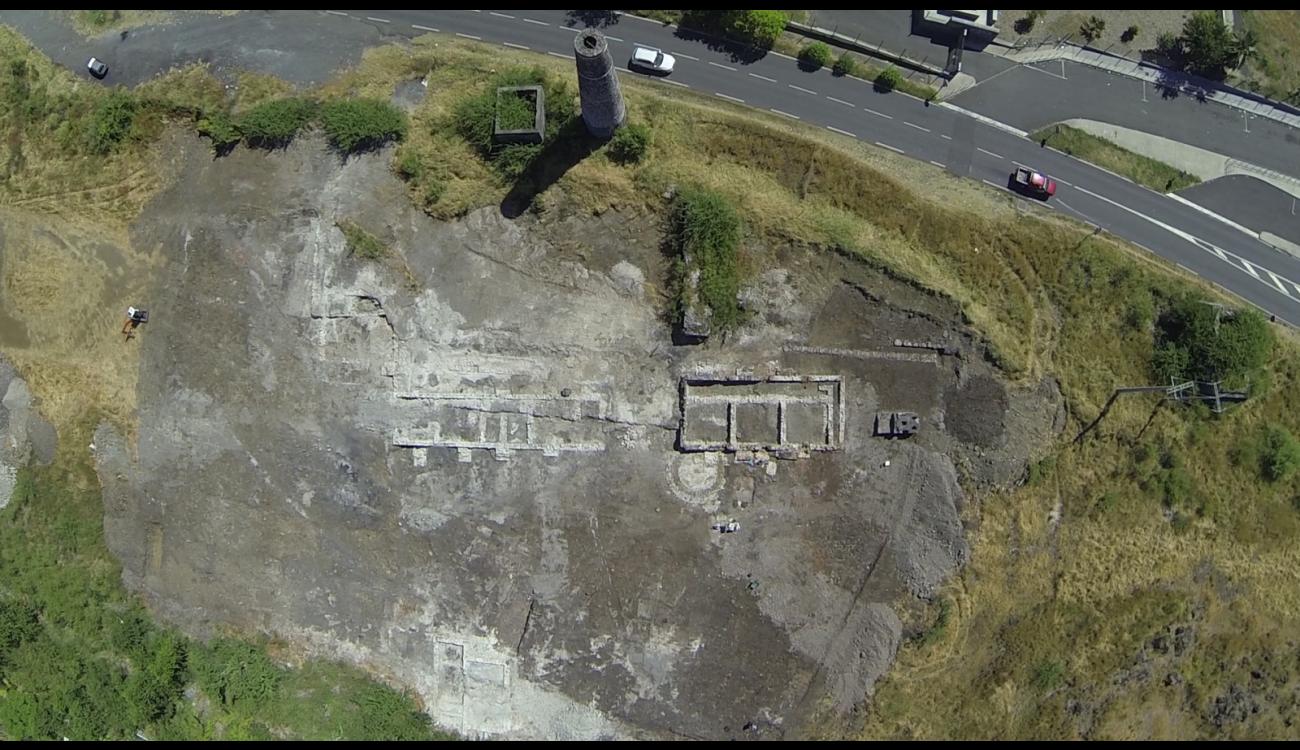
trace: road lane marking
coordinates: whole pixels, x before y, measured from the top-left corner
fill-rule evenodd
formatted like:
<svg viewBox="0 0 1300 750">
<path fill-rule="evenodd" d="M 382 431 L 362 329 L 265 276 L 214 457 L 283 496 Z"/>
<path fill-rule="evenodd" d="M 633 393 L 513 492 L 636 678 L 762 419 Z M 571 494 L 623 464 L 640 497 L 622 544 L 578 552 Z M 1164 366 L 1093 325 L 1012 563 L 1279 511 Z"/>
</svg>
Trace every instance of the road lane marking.
<svg viewBox="0 0 1300 750">
<path fill-rule="evenodd" d="M 750 76 L 769 82 L 773 83 L 777 83 L 776 79 L 771 78 L 761 75 L 753 73 L 749 73 Z"/>
<path fill-rule="evenodd" d="M 418 29 L 431 32 L 439 32 L 439 29 L 431 27 L 419 25 L 420 24 L 412 24 L 412 28 Z"/>
<path fill-rule="evenodd" d="M 529 50 L 530 48 L 526 46 L 509 42 L 503 42 L 504 45 L 508 47 L 524 50 Z"/>
<path fill-rule="evenodd" d="M 954 139 L 950 136 L 945 134 L 940 134 L 940 137 L 946 140 L 952 140 Z"/>
<path fill-rule="evenodd" d="M 736 68 L 718 63 L 709 60 L 709 65 L 721 68 L 726 69 L 733 72 L 737 72 Z"/>
<path fill-rule="evenodd" d="M 716 95 L 722 98 L 735 102 L 743 104 L 746 102 L 742 99 L 719 92 L 715 92 Z"/>
<path fill-rule="evenodd" d="M 979 151 L 985 154 L 1000 160 L 1004 158 L 1000 155 L 990 151 L 983 148 L 977 147 L 977 151 Z"/>
<path fill-rule="evenodd" d="M 1270 278 L 1283 294 L 1290 295 L 1285 286 L 1281 278 L 1271 271 L 1264 269 Z"/>
<path fill-rule="evenodd" d="M 817 92 L 798 86 L 791 84 L 787 84 L 790 88 L 804 92 L 813 95 L 817 95 Z"/>
<path fill-rule="evenodd" d="M 344 12 L 329 10 L 326 11 L 327 15 L 328 14 L 345 17 L 349 17 L 349 14 Z"/>
<path fill-rule="evenodd" d="M 478 36 L 470 35 L 459 32 L 455 32 L 455 35 L 465 38 L 478 41 L 482 41 L 482 38 Z"/>
<path fill-rule="evenodd" d="M 492 11 L 489 11 L 489 14 L 497 17 L 509 19 L 513 20 L 517 17 L 510 15 L 504 14 Z"/>
<path fill-rule="evenodd" d="M 893 119 L 893 117 L 889 115 L 873 110 L 869 108 L 863 107 L 864 111 L 877 116 L 887 119 Z"/>
<path fill-rule="evenodd" d="M 770 108 L 770 111 L 784 116 L 793 119 L 798 120 L 802 119 L 799 116 L 788 113 L 774 108 Z"/>
<path fill-rule="evenodd" d="M 687 84 L 677 81 L 662 79 L 657 79 L 664 83 L 665 83 L 685 88 L 690 88 Z"/>
<path fill-rule="evenodd" d="M 557 53 L 552 51 L 548 51 L 547 54 L 551 56 L 557 57 L 563 59 L 569 59 L 568 55 Z"/>
<path fill-rule="evenodd" d="M 996 183 L 986 179 L 982 179 L 981 181 L 986 184 L 995 188 L 1005 190 L 1009 189 L 1005 185 Z"/>
<path fill-rule="evenodd" d="M 551 24 L 530 18 L 524 18 L 520 20 L 522 20 L 527 23 L 544 26 L 548 26 Z"/>
<path fill-rule="evenodd" d="M 945 108 L 976 120 L 990 126 L 1016 135 L 1023 138 L 1028 136 L 1027 131 L 1024 131 L 980 114 L 958 107 L 947 102 L 940 102 L 937 106 Z"/>
<path fill-rule="evenodd" d="M 1259 234 L 1240 224 L 1210 210 L 1196 203 L 1174 193 L 1167 193 L 1166 196 L 1173 200 L 1223 223 L 1256 239 L 1259 239 Z"/>
<path fill-rule="evenodd" d="M 1250 275 L 1259 280 L 1262 280 L 1259 274 L 1254 268 L 1253 264 L 1243 259 L 1242 262 L 1243 267 Z"/>
<path fill-rule="evenodd" d="M 923 127 L 907 121 L 904 121 L 904 124 L 927 133 L 932 132 L 927 128 Z"/>
<path fill-rule="evenodd" d="M 827 99 L 834 102 L 847 106 L 856 108 L 856 105 L 846 101 L 829 96 L 826 96 Z"/>
<path fill-rule="evenodd" d="M 946 165 L 942 163 L 932 160 L 930 160 L 929 163 L 940 168 L 946 169 Z"/>
<path fill-rule="evenodd" d="M 903 150 L 893 146 L 877 141 L 876 140 L 875 145 L 894 151 L 900 154 L 906 154 Z"/>
<path fill-rule="evenodd" d="M 374 17 L 366 17 L 366 19 L 373 22 L 386 23 L 391 23 L 391 21 L 387 19 L 380 18 Z"/>
<path fill-rule="evenodd" d="M 606 39 L 619 42 L 624 42 L 625 40 L 621 38 L 609 35 L 605 35 Z"/>
<path fill-rule="evenodd" d="M 836 128 L 832 126 L 825 126 L 830 130 L 837 133 L 851 137 L 856 138 L 859 137 L 850 132 Z"/>
<path fill-rule="evenodd" d="M 700 61 L 700 58 L 678 52 L 674 52 L 673 54 L 678 57 L 694 61 Z"/>
</svg>

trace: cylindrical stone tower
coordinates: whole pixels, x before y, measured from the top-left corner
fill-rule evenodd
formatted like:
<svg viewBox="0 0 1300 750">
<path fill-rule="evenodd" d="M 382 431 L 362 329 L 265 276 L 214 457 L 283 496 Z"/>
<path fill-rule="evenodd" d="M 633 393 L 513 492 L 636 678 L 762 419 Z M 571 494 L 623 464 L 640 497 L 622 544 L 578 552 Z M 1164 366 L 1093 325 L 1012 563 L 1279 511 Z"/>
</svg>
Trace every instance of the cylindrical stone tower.
<svg viewBox="0 0 1300 750">
<path fill-rule="evenodd" d="M 616 71 L 605 37 L 597 29 L 587 28 L 575 37 L 574 47 L 579 83 L 581 114 L 589 133 L 600 138 L 608 138 L 623 124 L 626 112 Z"/>
</svg>

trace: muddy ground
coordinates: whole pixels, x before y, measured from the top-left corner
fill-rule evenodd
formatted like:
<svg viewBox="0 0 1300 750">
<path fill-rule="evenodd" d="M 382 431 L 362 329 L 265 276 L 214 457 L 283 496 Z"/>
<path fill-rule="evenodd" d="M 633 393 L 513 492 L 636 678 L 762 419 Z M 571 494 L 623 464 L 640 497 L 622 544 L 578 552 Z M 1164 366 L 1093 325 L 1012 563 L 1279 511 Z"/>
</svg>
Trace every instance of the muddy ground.
<svg viewBox="0 0 1300 750">
<path fill-rule="evenodd" d="M 228 627 L 279 634 L 309 652 L 353 660 L 416 691 L 438 724 L 478 737 L 796 737 L 807 721 L 849 715 L 888 667 L 905 632 L 903 620 L 966 560 L 961 487 L 1017 481 L 1032 450 L 1047 445 L 1064 418 L 1053 383 L 1013 389 L 998 379 L 954 305 L 832 254 L 798 247 L 749 247 L 755 276 L 744 295 L 750 321 L 724 343 L 674 347 L 665 319 L 667 270 L 656 216 L 616 210 L 594 218 L 571 211 L 561 198 L 545 212 L 510 220 L 491 207 L 447 224 L 412 210 L 383 153 L 341 161 L 312 138 L 273 154 L 242 149 L 214 161 L 204 143 L 186 139 L 176 145 L 183 172 L 132 227 L 132 245 L 167 248 L 146 298 L 152 318 L 141 332 L 135 440 L 102 425 L 94 441 L 105 492 L 107 538 L 131 586 L 161 615 L 200 635 Z M 844 428 L 840 449 L 789 459 L 677 450 L 679 380 L 737 375 L 825 375 L 842 377 Z M 388 242 L 395 256 L 377 264 L 351 257 L 335 222 L 353 220 Z M 923 427 L 910 441 L 873 437 L 873 417 L 879 408 L 916 411 Z M 896 339 L 956 346 L 959 357 L 894 345 Z M 722 535 L 710 525 L 735 519 L 740 531 Z"/>
</svg>

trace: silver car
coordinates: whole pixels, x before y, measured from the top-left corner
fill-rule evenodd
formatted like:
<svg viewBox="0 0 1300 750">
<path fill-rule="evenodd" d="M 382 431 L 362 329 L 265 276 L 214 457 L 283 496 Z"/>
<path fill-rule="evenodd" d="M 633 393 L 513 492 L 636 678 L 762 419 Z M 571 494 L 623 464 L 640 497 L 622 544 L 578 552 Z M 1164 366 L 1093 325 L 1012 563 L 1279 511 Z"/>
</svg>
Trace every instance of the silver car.
<svg viewBox="0 0 1300 750">
<path fill-rule="evenodd" d="M 101 79 L 105 77 L 108 71 L 107 65 L 103 62 L 92 56 L 87 63 L 87 68 L 90 74 L 96 78 Z"/>
<path fill-rule="evenodd" d="M 675 58 L 658 49 L 638 46 L 634 50 L 631 61 L 632 66 L 652 72 L 663 74 L 668 74 L 672 72 L 675 64 Z"/>
</svg>

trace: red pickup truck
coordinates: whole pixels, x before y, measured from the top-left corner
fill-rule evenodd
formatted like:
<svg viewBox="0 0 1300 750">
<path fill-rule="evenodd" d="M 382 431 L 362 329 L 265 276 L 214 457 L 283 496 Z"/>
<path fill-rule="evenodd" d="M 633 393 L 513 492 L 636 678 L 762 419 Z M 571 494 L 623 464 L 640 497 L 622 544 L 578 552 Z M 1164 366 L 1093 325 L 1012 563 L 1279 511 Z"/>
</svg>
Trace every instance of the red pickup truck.
<svg viewBox="0 0 1300 750">
<path fill-rule="evenodd" d="M 1056 182 L 1050 178 L 1038 172 L 1019 166 L 1011 176 L 1013 186 L 1023 193 L 1045 200 L 1051 197 L 1056 191 Z"/>
</svg>

